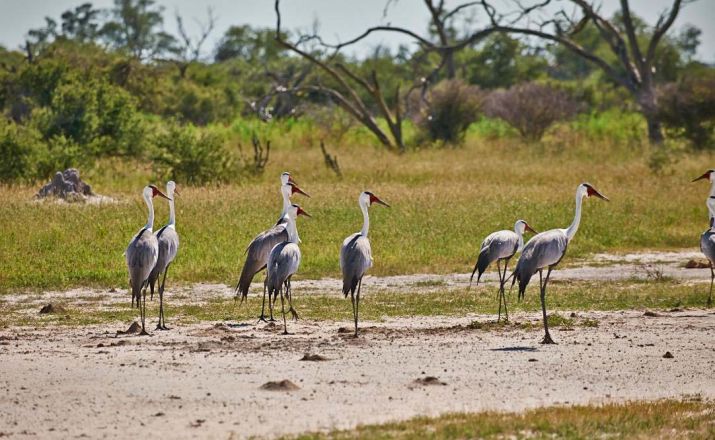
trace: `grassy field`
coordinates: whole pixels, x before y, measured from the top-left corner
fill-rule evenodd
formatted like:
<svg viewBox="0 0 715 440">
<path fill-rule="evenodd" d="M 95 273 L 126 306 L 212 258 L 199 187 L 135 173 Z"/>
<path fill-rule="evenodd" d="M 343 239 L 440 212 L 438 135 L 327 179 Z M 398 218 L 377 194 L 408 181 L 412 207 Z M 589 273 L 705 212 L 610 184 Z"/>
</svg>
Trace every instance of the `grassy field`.
<svg viewBox="0 0 715 440">
<path fill-rule="evenodd" d="M 715 403 L 695 398 L 687 401 L 665 400 L 650 402 L 632 402 L 617 404 L 541 408 L 519 413 L 484 412 L 473 414 L 452 414 L 434 418 L 420 417 L 401 422 L 378 425 L 365 425 L 349 431 L 336 431 L 325 434 L 319 433 L 290 437 L 303 440 L 314 439 L 347 439 L 360 438 L 383 439 L 441 439 L 490 438 L 568 439 L 604 438 L 623 439 L 712 439 L 715 435 L 713 420 L 715 413 Z"/>
<path fill-rule="evenodd" d="M 182 239 L 179 257 L 169 273 L 174 282 L 237 282 L 245 247 L 256 234 L 272 225 L 281 209 L 277 175 L 288 169 L 312 198 L 295 198 L 315 218 L 298 220 L 304 258 L 297 279 L 338 275 L 338 251 L 343 238 L 360 229 L 362 220 L 356 201 L 360 190 L 370 189 L 392 205 L 392 210 L 377 206 L 371 210 L 371 235 L 375 262 L 372 273 L 378 275 L 429 272 L 440 273 L 469 272 L 482 238 L 496 229 L 511 228 L 517 218 L 526 219 L 537 230 L 568 226 L 573 216 L 575 186 L 587 180 L 612 199 L 609 204 L 597 199 L 586 200 L 581 228 L 569 251 L 569 257 L 582 257 L 594 252 L 697 247 L 699 234 L 706 228 L 707 218 L 704 202 L 708 190 L 706 182 L 689 183 L 713 162 L 713 154 L 695 153 L 685 156 L 659 176 L 649 171 L 647 147 L 602 141 L 585 145 L 579 137 L 565 135 L 537 145 L 526 145 L 515 139 L 494 140 L 472 134 L 462 149 L 421 149 L 397 156 L 372 146 L 327 146 L 337 156 L 345 178 L 339 180 L 325 165 L 316 143 L 276 139 L 265 174 L 229 186 L 193 188 L 179 186 L 182 195 L 177 201 L 177 227 Z M 122 253 L 133 234 L 147 221 L 140 193 L 150 174 L 147 164 L 109 163 L 84 175 L 98 193 L 116 198 L 119 202 L 97 206 L 32 202 L 35 187 L 0 187 L 0 263 L 0 292 L 79 286 L 126 286 L 127 274 Z M 157 227 L 167 220 L 167 204 L 157 199 Z"/>
<path fill-rule="evenodd" d="M 574 310 L 642 310 L 646 309 L 666 311 L 677 307 L 704 307 L 708 286 L 704 283 L 691 284 L 672 281 L 658 282 L 555 282 L 551 286 L 547 299 L 550 324 L 554 326 L 598 326 L 598 321 L 591 319 L 573 318 L 562 312 Z M 366 291 L 360 307 L 360 319 L 378 321 L 395 317 L 430 316 L 463 316 L 468 313 L 496 314 L 498 306 L 495 289 L 482 287 L 467 293 L 464 289 L 450 289 L 436 287 L 423 293 L 417 293 L 396 287 L 389 290 Z M 37 300 L 42 298 L 29 295 L 20 302 L 5 301 L 0 296 L 0 328 L 18 325 L 40 326 L 49 325 L 73 326 L 131 321 L 137 319 L 138 311 L 129 307 L 128 297 L 119 293 L 127 301 L 109 302 L 88 293 L 85 297 L 71 299 L 89 303 L 83 307 L 70 302 L 52 301 L 65 309 L 62 313 L 40 316 Z M 207 321 L 254 321 L 261 309 L 261 298 L 251 296 L 241 307 L 234 299 L 215 297 L 196 303 L 196 294 L 190 291 L 174 288 L 167 291 L 166 315 L 171 324 L 186 324 Z M 303 319 L 322 321 L 350 321 L 352 317 L 351 303 L 340 295 L 307 294 L 295 288 L 294 304 Z M 508 297 L 509 313 L 524 311 L 533 312 L 533 319 L 540 317 L 538 287 L 528 290 L 524 301 L 517 303 L 513 294 Z M 540 319 L 533 322 L 520 318 L 504 326 L 489 322 L 474 322 L 470 328 L 476 330 L 521 328 L 541 330 Z M 158 311 L 158 300 L 147 302 L 149 320 L 156 318 Z"/>
</svg>

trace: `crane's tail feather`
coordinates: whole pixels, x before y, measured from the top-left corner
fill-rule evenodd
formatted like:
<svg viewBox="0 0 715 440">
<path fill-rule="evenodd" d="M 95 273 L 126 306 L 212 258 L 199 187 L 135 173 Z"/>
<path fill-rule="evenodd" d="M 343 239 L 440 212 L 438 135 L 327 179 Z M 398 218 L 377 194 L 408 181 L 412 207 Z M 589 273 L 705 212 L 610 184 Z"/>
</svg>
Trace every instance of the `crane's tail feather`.
<svg viewBox="0 0 715 440">
<path fill-rule="evenodd" d="M 242 298 L 246 298 L 248 294 L 250 287 L 252 281 L 255 275 L 266 267 L 266 265 L 264 265 L 258 270 L 254 272 L 251 269 L 248 265 L 244 265 L 242 269 L 240 277 L 235 290 L 236 296 L 241 296 Z"/>
<path fill-rule="evenodd" d="M 342 291 L 344 295 L 346 298 L 348 294 L 353 293 L 356 291 L 359 280 L 356 276 L 351 279 L 345 279 L 343 280 L 343 284 Z"/>
<path fill-rule="evenodd" d="M 475 265 L 470 277 L 469 285 L 467 291 L 469 291 L 472 285 L 473 279 L 476 272 L 478 268 L 478 261 Z M 479 284 L 479 280 L 481 276 L 481 272 L 478 276 L 477 281 L 477 285 Z"/>
</svg>

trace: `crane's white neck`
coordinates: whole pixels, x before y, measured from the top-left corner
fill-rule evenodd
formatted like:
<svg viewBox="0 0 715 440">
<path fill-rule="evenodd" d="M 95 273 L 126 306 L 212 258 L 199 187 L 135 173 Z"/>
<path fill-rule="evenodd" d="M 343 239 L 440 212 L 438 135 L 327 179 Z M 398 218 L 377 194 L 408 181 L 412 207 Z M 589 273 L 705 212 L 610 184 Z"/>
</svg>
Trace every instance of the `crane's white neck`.
<svg viewBox="0 0 715 440">
<path fill-rule="evenodd" d="M 711 189 L 709 195 L 710 197 L 715 196 L 715 178 L 712 178 L 711 181 Z"/>
<path fill-rule="evenodd" d="M 514 230 L 517 235 L 518 239 L 518 245 L 517 252 L 521 252 L 523 250 L 524 244 L 524 237 L 523 239 L 524 228 L 519 224 L 517 224 Z"/>
<path fill-rule="evenodd" d="M 286 214 L 291 206 L 290 196 L 292 195 L 292 187 L 286 183 L 281 186 L 281 191 L 283 199 L 283 205 L 281 214 L 281 218 Z"/>
<path fill-rule="evenodd" d="M 299 238 L 297 228 L 296 220 L 289 212 L 284 216 L 287 220 L 286 226 L 286 230 L 288 234 L 288 241 L 292 243 L 299 243 Z"/>
<path fill-rule="evenodd" d="M 169 198 L 169 210 L 170 208 L 169 217 L 169 221 L 168 226 L 173 227 L 175 227 L 175 215 L 174 194 L 174 190 L 172 187 L 168 187 L 170 188 L 167 188 L 167 195 Z"/>
<path fill-rule="evenodd" d="M 146 230 L 147 228 L 150 232 L 153 230 L 154 216 L 154 211 L 152 199 L 152 195 L 148 193 L 144 193 L 144 198 L 148 208 L 148 218 L 147 223 L 145 226 Z"/>
<path fill-rule="evenodd" d="M 575 215 L 573 220 L 571 224 L 566 230 L 566 234 L 569 241 L 574 237 L 579 227 L 581 219 L 581 214 L 583 198 L 586 196 L 585 191 L 582 190 L 582 187 L 579 187 L 576 192 L 576 204 Z"/>
<path fill-rule="evenodd" d="M 706 204 L 707 205 L 709 212 L 709 220 L 710 228 L 711 230 L 715 230 L 715 223 L 713 223 L 713 219 L 715 218 L 715 196 L 711 196 L 707 199 Z"/>
<path fill-rule="evenodd" d="M 369 222 L 368 207 L 363 198 L 359 198 L 359 203 L 363 216 L 364 220 L 363 225 L 361 232 L 361 234 L 364 238 L 368 236 L 369 228 Z"/>
</svg>

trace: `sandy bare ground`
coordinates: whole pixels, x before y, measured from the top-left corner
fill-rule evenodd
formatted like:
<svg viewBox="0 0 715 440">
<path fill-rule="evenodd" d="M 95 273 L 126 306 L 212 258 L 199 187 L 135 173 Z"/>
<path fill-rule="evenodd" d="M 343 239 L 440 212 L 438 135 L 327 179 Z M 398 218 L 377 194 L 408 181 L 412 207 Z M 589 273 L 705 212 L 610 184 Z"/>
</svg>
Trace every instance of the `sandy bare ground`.
<svg viewBox="0 0 715 440">
<path fill-rule="evenodd" d="M 146 337 L 116 335 L 127 326 L 120 322 L 82 328 L 50 327 L 45 328 L 13 327 L 0 330 L 0 437 L 21 438 L 108 438 L 156 435 L 166 438 L 219 438 L 270 437 L 316 430 L 326 430 L 457 411 L 503 410 L 514 411 L 549 405 L 651 399 L 697 394 L 715 399 L 715 345 L 715 314 L 709 310 L 684 310 L 645 316 L 642 311 L 606 312 L 576 312 L 575 327 L 552 330 L 559 345 L 542 347 L 538 313 L 512 313 L 512 321 L 536 323 L 534 329 L 513 326 L 483 330 L 470 328 L 469 323 L 494 321 L 494 316 L 401 318 L 363 324 L 364 332 L 358 340 L 338 330 L 351 323 L 301 321 L 289 325 L 292 335 L 282 336 L 282 326 L 249 323 L 232 326 L 211 322 L 182 326 Z M 372 285 L 389 287 L 394 284 L 416 289 L 424 275 L 406 279 L 395 277 L 370 279 Z M 50 294 L 74 305 L 92 291 L 79 289 Z M 262 390 L 264 383 L 290 380 L 297 389 L 279 390 Z M 315 292 L 332 289 L 333 279 L 313 282 Z M 4 300 L 34 302 L 40 296 L 16 294 Z M 219 295 L 232 295 L 227 286 L 203 286 Z M 686 270 L 690 278 L 710 277 L 706 270 Z M 439 277 L 447 283 L 464 283 L 464 275 Z M 103 292 L 108 298 L 127 301 L 126 294 Z M 302 361 L 304 354 L 321 355 L 324 361 Z M 582 326 L 586 319 L 598 321 L 598 327 Z M 426 383 L 415 382 L 430 376 L 437 378 Z M 580 268 L 596 272 L 613 268 Z M 621 259 L 619 265 L 639 265 Z M 564 280 L 567 269 L 558 274 Z M 662 357 L 668 351 L 674 358 Z"/>
<path fill-rule="evenodd" d="M 456 411 L 519 410 L 536 406 L 675 397 L 692 394 L 715 399 L 715 346 L 715 313 L 694 309 L 647 318 L 642 312 L 579 313 L 577 319 L 598 319 L 599 326 L 553 331 L 559 345 L 540 346 L 541 331 L 512 328 L 490 331 L 469 329 L 469 322 L 493 320 L 493 316 L 442 318 L 396 319 L 386 323 L 364 323 L 365 332 L 358 340 L 338 331 L 345 323 L 302 322 L 289 326 L 293 335 L 281 336 L 281 326 L 252 325 L 228 327 L 223 324 L 203 323 L 155 333 L 153 337 L 115 336 L 122 323 L 80 329 L 52 328 L 40 330 L 13 328 L 0 331 L 0 390 L 0 433 L 16 438 L 128 437 L 154 434 L 164 438 L 243 438 L 339 428 Z M 291 391 L 271 391 L 260 389 L 266 382 L 289 380 L 299 388 Z M 432 375 L 445 385 L 422 385 L 414 381 Z M 305 353 L 325 356 L 325 361 L 300 361 Z M 512 319 L 538 321 L 538 316 L 516 315 Z M 675 356 L 671 359 L 662 357 L 668 350 Z"/>
</svg>

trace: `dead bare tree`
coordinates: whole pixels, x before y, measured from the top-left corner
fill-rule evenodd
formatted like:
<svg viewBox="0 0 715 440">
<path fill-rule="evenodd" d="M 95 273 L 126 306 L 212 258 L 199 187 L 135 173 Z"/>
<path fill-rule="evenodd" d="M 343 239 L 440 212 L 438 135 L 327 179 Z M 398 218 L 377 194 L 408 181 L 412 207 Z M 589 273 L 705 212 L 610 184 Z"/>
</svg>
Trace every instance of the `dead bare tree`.
<svg viewBox="0 0 715 440">
<path fill-rule="evenodd" d="M 646 44 L 640 44 L 628 0 L 620 0 L 620 18 L 622 22 L 622 28 L 601 14 L 595 2 L 584 0 L 568 0 L 575 8 L 570 14 L 564 7 L 555 13 L 551 10 L 545 10 L 553 1 L 543 0 L 539 3 L 528 7 L 515 0 L 516 10 L 502 13 L 489 3 L 485 1 L 481 3 L 494 28 L 504 32 L 533 36 L 562 45 L 578 56 L 599 67 L 610 78 L 631 93 L 647 122 L 649 141 L 654 144 L 661 144 L 664 140 L 659 117 L 656 90 L 654 82 L 654 65 L 657 47 L 666 33 L 673 25 L 681 9 L 689 0 L 673 0 L 672 6 L 661 14 L 653 27 Z M 598 54 L 583 47 L 573 38 L 588 24 L 592 23 L 615 56 L 616 62 L 610 62 Z M 524 19 L 510 24 L 504 24 L 504 19 L 511 14 L 517 14 Z"/>
<path fill-rule="evenodd" d="M 416 32 L 402 27 L 387 25 L 370 27 L 358 36 L 342 43 L 333 44 L 327 43 L 318 35 L 309 35 L 300 37 L 297 43 L 292 43 L 286 40 L 281 32 L 280 0 L 275 0 L 276 24 L 276 39 L 282 46 L 309 61 L 335 82 L 336 86 L 330 87 L 323 84 L 302 86 L 301 89 L 326 95 L 373 133 L 384 146 L 393 151 L 404 151 L 402 128 L 403 112 L 400 105 L 401 97 L 399 87 L 393 92 L 395 105 L 392 109 L 388 107 L 385 97 L 385 93 L 381 88 L 377 72 L 373 70 L 368 78 L 362 78 L 341 63 L 334 61 L 340 50 L 356 43 L 377 32 L 392 32 L 410 36 L 426 52 L 435 52 L 439 54 L 441 61 L 427 77 L 420 78 L 410 90 L 422 89 L 423 93 L 428 85 L 432 83 L 441 69 L 447 65 L 448 75 L 455 75 L 453 54 L 457 51 L 474 44 L 495 31 L 491 26 L 471 33 L 458 41 L 452 41 L 447 32 L 448 24 L 459 12 L 471 7 L 479 5 L 483 2 L 466 2 L 449 10 L 445 8 L 444 1 L 424 0 L 432 16 L 431 21 L 439 40 L 435 42 L 429 37 L 421 36 Z M 378 115 L 386 121 L 389 131 L 385 132 L 378 124 L 369 107 L 361 98 L 357 92 L 356 87 L 362 88 L 370 97 Z M 321 57 L 301 48 L 301 44 L 309 41 L 317 41 L 323 49 L 333 50 L 332 56 Z"/>
<path fill-rule="evenodd" d="M 338 178 L 342 178 L 342 172 L 339 165 L 336 155 L 329 154 L 325 147 L 323 139 L 320 142 L 320 146 L 324 159 L 325 165 L 335 173 Z"/>
<path fill-rule="evenodd" d="M 176 58 L 170 61 L 176 66 L 179 71 L 180 78 L 184 79 L 189 66 L 201 58 L 201 50 L 203 45 L 213 30 L 215 25 L 215 19 L 212 8 L 207 8 L 207 20 L 205 23 L 195 20 L 200 30 L 198 37 L 193 37 L 186 31 L 183 20 L 177 11 L 175 15 L 179 36 L 179 44 L 174 51 Z"/>
</svg>

